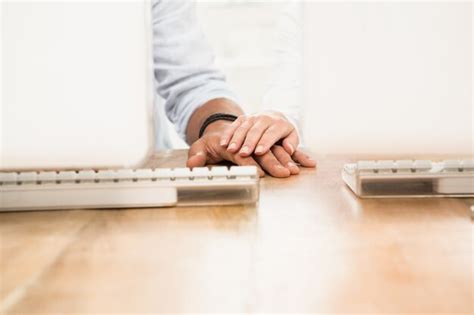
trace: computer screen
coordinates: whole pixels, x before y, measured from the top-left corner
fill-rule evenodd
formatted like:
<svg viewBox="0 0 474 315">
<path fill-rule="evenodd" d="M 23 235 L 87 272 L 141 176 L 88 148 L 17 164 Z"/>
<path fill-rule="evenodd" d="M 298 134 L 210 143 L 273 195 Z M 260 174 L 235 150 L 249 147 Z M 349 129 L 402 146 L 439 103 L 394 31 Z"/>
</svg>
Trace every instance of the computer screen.
<svg viewBox="0 0 474 315">
<path fill-rule="evenodd" d="M 466 2 L 305 2 L 304 17 L 304 37 L 305 127 L 306 144 L 319 153 L 342 153 L 399 156 L 443 155 L 466 156 L 473 153 L 472 60 L 472 3 Z"/>
<path fill-rule="evenodd" d="M 29 1 L 1 1 L 2 30 L 2 71 L 1 150 L 1 169 L 60 168 L 86 168 L 131 167 L 141 163 L 152 150 L 153 138 L 153 109 L 151 40 L 150 5 L 148 1 L 53 1 L 49 2 Z"/>
</svg>

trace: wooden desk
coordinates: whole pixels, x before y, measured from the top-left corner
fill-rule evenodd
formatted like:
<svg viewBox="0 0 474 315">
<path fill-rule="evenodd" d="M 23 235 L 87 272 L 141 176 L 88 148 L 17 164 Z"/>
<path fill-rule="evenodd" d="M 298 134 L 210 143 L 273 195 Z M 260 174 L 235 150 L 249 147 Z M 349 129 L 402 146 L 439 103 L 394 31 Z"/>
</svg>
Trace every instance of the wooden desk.
<svg viewBox="0 0 474 315">
<path fill-rule="evenodd" d="M 385 313 L 472 313 L 473 289 L 473 224 L 469 217 L 468 207 L 474 200 L 439 199 L 359 200 L 344 186 L 339 174 L 341 166 L 347 159 L 318 159 L 318 170 L 304 170 L 300 175 L 283 180 L 266 177 L 261 182 L 261 200 L 258 206 L 89 211 L 59 211 L 0 214 L 1 257 L 0 310 L 1 314 L 34 312 L 53 313 L 224 312 L 351 312 L 380 314 Z M 185 151 L 158 154 L 151 164 L 155 166 L 184 166 Z"/>
</svg>

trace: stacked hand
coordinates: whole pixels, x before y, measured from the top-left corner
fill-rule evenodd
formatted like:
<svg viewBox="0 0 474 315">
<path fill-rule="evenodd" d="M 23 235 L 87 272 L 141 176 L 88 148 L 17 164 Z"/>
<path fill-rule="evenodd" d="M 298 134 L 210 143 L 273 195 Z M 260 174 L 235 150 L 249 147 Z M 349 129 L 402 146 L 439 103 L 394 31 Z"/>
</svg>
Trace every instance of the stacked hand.
<svg viewBox="0 0 474 315">
<path fill-rule="evenodd" d="M 315 161 L 298 149 L 299 139 L 295 127 L 281 114 L 277 112 L 268 112 L 263 114 L 253 115 L 241 115 L 235 122 L 218 121 L 211 124 L 207 127 L 202 137 L 193 143 L 189 151 L 187 166 L 192 168 L 227 161 L 240 165 L 255 165 L 261 177 L 266 172 L 275 177 L 286 177 L 299 173 L 299 166 L 308 167 L 315 167 Z"/>
</svg>

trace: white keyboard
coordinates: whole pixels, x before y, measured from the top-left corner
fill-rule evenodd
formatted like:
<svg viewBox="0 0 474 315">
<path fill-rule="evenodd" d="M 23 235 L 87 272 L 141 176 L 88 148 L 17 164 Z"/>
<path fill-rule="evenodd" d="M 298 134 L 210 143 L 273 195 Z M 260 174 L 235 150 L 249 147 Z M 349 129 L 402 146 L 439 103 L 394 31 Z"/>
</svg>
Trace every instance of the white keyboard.
<svg viewBox="0 0 474 315">
<path fill-rule="evenodd" d="M 194 205 L 222 205 L 254 203 L 258 201 L 259 195 L 259 176 L 255 166 L 235 166 L 230 168 L 225 167 L 199 168 L 151 169 L 91 170 L 48 172 L 8 172 L 0 173 L 0 211 L 59 209 L 114 208 L 158 207 L 164 207 Z"/>
<path fill-rule="evenodd" d="M 436 162 L 428 160 L 382 160 L 380 161 L 360 161 L 356 163 L 348 164 L 344 165 L 342 172 L 343 179 L 356 195 L 363 197 L 474 197 L 474 160 L 448 160 Z"/>
</svg>

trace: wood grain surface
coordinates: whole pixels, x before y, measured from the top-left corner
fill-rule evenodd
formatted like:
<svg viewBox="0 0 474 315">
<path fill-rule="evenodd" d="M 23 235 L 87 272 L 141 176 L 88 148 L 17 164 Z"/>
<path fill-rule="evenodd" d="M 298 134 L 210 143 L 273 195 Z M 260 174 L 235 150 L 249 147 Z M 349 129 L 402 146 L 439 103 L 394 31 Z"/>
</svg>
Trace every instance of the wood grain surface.
<svg viewBox="0 0 474 315">
<path fill-rule="evenodd" d="M 117 313 L 239 312 L 243 313 L 280 312 L 401 314 L 414 313 L 473 313 L 473 224 L 469 216 L 469 205 L 474 204 L 474 199 L 396 199 L 360 200 L 341 181 L 340 171 L 343 164 L 354 159 L 347 157 L 318 158 L 317 170 L 303 170 L 300 175 L 285 179 L 265 178 L 261 180 L 260 202 L 253 206 L 166 208 L 156 209 L 45 211 L 0 214 L 0 314 Z M 151 160 L 149 166 L 162 167 L 185 166 L 186 151 L 170 151 L 158 154 Z"/>
</svg>

